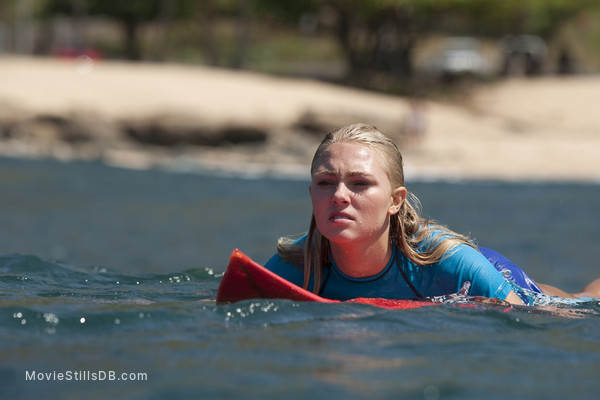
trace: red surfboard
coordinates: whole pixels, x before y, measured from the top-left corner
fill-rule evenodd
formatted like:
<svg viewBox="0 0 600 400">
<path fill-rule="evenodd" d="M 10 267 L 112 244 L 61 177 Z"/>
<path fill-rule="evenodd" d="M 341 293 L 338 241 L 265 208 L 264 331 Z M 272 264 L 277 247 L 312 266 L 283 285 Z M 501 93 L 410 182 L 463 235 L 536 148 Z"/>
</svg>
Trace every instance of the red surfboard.
<svg viewBox="0 0 600 400">
<path fill-rule="evenodd" d="M 287 299 L 295 301 L 301 301 L 331 303 L 339 303 L 341 301 L 324 298 L 306 290 L 284 279 L 265 268 L 236 248 L 231 255 L 229 263 L 220 283 L 217 295 L 217 303 L 230 303 L 252 299 Z M 368 304 L 388 309 L 410 309 L 439 304 L 425 301 L 384 299 L 380 298 L 357 298 L 344 302 Z"/>
</svg>

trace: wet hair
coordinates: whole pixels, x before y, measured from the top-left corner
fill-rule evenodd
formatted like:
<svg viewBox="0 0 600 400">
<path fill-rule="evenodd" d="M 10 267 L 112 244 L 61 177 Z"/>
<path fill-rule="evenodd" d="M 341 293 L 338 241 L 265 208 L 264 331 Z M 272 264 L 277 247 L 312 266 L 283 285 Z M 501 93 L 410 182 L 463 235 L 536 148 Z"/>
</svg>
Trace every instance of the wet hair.
<svg viewBox="0 0 600 400">
<path fill-rule="evenodd" d="M 453 251 L 457 245 L 464 244 L 475 247 L 467 237 L 454 232 L 443 226 L 420 216 L 420 203 L 417 197 L 408 191 L 407 197 L 396 214 L 390 216 L 389 238 L 392 243 L 409 259 L 417 265 L 424 266 L 438 262 Z M 347 143 L 360 144 L 373 149 L 385 171 L 393 189 L 404 186 L 404 176 L 402 155 L 395 143 L 387 136 L 373 126 L 364 124 L 353 124 L 329 132 L 316 150 L 311 166 L 311 177 L 320 158 L 333 143 Z M 278 252 L 283 260 L 304 267 L 304 288 L 308 289 L 310 277 L 314 275 L 313 293 L 319 292 L 323 268 L 330 264 L 330 241 L 319 232 L 313 214 L 304 246 L 289 238 L 280 238 L 277 245 Z"/>
</svg>

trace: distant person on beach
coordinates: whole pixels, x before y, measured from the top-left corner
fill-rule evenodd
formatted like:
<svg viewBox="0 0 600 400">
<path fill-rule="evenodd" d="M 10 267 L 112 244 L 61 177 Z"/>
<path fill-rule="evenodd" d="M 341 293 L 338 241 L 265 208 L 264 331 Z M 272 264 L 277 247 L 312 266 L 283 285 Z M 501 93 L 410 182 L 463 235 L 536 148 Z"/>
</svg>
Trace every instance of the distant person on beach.
<svg viewBox="0 0 600 400">
<path fill-rule="evenodd" d="M 406 140 L 406 144 L 408 148 L 413 149 L 417 147 L 424 139 L 427 129 L 427 123 L 426 106 L 421 100 L 412 100 L 409 104 L 409 109 L 404 118 L 403 123 L 403 128 L 404 136 Z"/>
<path fill-rule="evenodd" d="M 328 133 L 315 153 L 311 167 L 312 182 L 309 188 L 313 211 L 308 233 L 298 239 L 282 238 L 278 241 L 277 252 L 264 266 L 285 279 L 327 298 L 345 300 L 358 297 L 377 297 L 395 299 L 427 298 L 461 293 L 466 295 L 495 298 L 516 304 L 528 303 L 532 294 L 538 293 L 566 297 L 600 297 L 600 279 L 593 281 L 581 293 L 569 294 L 551 286 L 538 284 L 526 275 L 523 271 L 497 252 L 475 246 L 470 239 L 419 215 L 418 200 L 405 189 L 402 156 L 394 142 L 374 127 L 362 124 L 353 124 Z"/>
</svg>

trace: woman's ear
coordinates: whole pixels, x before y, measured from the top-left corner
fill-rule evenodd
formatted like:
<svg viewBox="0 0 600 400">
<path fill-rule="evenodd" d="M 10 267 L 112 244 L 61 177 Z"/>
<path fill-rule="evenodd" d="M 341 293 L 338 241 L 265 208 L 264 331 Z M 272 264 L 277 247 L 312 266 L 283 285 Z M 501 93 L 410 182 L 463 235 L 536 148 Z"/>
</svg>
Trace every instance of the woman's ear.
<svg viewBox="0 0 600 400">
<path fill-rule="evenodd" d="M 399 212 L 400 209 L 405 200 L 407 195 L 407 191 L 405 187 L 401 186 L 392 191 L 391 202 L 388 212 L 389 215 L 393 215 Z"/>
</svg>

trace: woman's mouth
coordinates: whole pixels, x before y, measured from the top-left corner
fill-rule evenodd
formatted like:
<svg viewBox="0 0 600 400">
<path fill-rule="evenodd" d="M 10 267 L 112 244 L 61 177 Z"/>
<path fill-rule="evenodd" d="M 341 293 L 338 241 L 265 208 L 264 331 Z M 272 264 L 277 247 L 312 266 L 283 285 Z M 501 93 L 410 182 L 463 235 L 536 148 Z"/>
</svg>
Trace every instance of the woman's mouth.
<svg viewBox="0 0 600 400">
<path fill-rule="evenodd" d="M 353 218 L 347 214 L 343 213 L 334 213 L 330 215 L 329 220 L 332 221 L 338 221 L 349 220 L 353 220 Z"/>
</svg>

